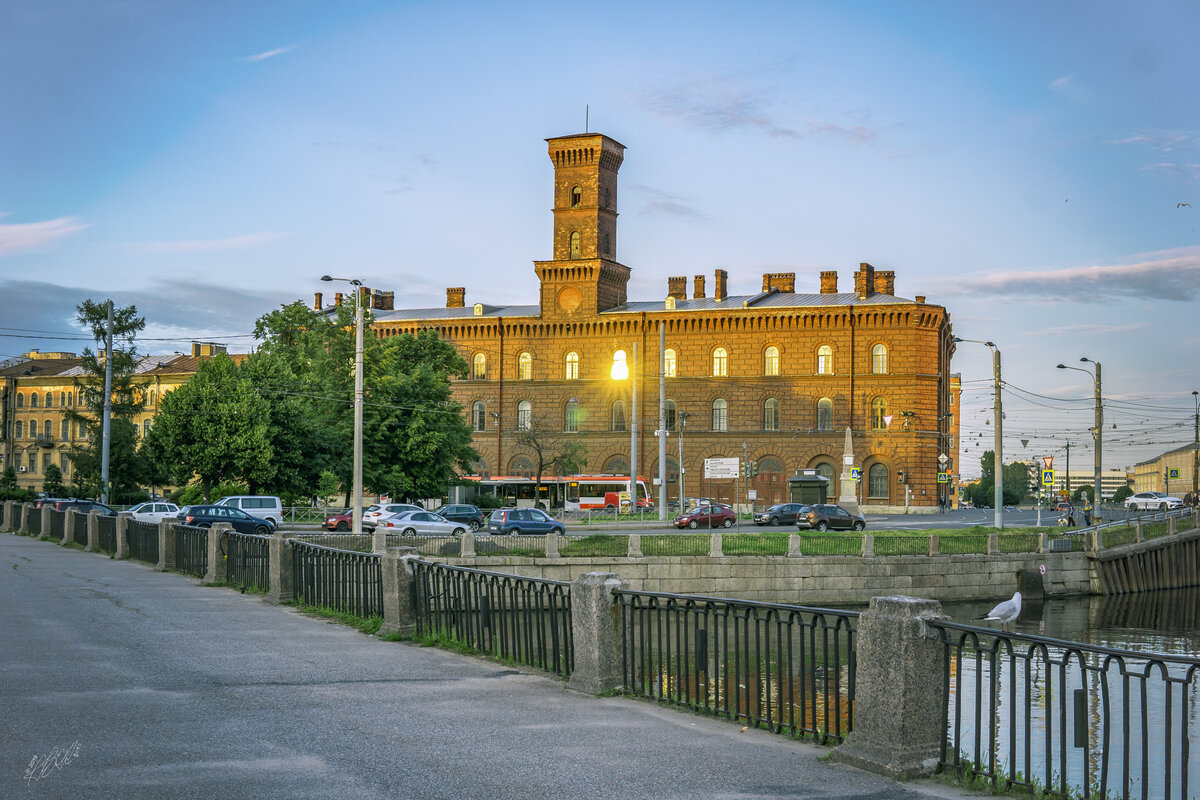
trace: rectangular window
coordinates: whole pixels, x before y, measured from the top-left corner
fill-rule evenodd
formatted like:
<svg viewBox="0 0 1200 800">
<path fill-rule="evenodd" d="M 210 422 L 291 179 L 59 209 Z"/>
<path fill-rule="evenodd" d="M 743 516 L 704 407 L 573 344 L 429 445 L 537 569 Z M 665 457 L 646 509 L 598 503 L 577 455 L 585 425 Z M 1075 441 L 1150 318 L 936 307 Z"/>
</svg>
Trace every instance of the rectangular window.
<svg viewBox="0 0 1200 800">
<path fill-rule="evenodd" d="M 37 473 L 37 457 L 35 453 L 30 453 L 28 456 L 28 468 L 31 473 Z"/>
</svg>

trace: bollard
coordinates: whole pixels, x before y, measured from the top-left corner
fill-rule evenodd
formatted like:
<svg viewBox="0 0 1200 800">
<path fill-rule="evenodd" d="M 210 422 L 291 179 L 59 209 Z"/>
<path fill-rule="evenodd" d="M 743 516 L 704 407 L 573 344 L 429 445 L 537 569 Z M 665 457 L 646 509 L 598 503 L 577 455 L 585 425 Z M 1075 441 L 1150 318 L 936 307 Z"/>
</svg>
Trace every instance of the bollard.
<svg viewBox="0 0 1200 800">
<path fill-rule="evenodd" d="M 715 530 L 710 536 L 710 545 L 709 558 L 720 558 L 724 557 L 723 550 L 723 536 L 720 530 Z"/>
<path fill-rule="evenodd" d="M 413 569 L 410 561 L 419 557 L 414 547 L 388 547 L 381 557 L 381 602 L 385 618 L 376 635 L 383 636 L 395 635 L 410 636 L 416 631 L 416 609 L 414 605 Z"/>
<path fill-rule="evenodd" d="M 294 561 L 291 548 L 287 540 L 289 536 L 276 531 L 270 536 L 268 565 L 269 573 L 269 588 L 264 600 L 272 604 L 284 604 L 292 601 L 295 597 Z"/>
<path fill-rule="evenodd" d="M 176 528 L 177 521 L 165 518 L 160 521 L 158 528 L 158 546 L 159 560 L 154 569 L 160 571 L 174 570 L 176 566 L 176 552 L 175 548 Z"/>
<path fill-rule="evenodd" d="M 116 542 L 114 558 L 118 560 L 124 559 L 129 557 L 128 539 L 128 532 L 129 524 L 132 519 L 132 515 L 125 512 L 117 514 L 116 525 Z"/>
<path fill-rule="evenodd" d="M 573 581 L 570 588 L 574 667 L 566 687 L 582 692 L 598 694 L 618 689 L 623 685 L 622 652 L 620 606 L 613 602 L 612 591 L 626 588 L 628 584 L 615 573 L 593 572 L 582 574 Z"/>
<path fill-rule="evenodd" d="M 207 532 L 207 554 L 208 568 L 202 583 L 213 585 L 225 583 L 227 574 L 226 551 L 226 536 L 232 529 L 232 525 L 228 523 L 215 523 Z"/>
<path fill-rule="evenodd" d="M 939 634 L 927 623 L 947 620 L 938 601 L 901 596 L 871 598 L 869 609 L 859 617 L 856 659 L 856 687 L 854 729 L 843 744 L 831 752 L 831 759 L 901 780 L 932 774 L 938 763 L 945 732 L 943 712 L 942 649 Z"/>
</svg>

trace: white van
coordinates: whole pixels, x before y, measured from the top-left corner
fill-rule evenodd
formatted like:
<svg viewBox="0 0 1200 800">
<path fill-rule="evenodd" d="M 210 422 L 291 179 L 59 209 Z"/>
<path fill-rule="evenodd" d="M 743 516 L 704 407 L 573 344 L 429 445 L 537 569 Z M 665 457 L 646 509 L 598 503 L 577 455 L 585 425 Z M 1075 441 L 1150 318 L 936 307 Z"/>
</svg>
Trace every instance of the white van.
<svg viewBox="0 0 1200 800">
<path fill-rule="evenodd" d="M 282 508 L 280 498 L 276 496 L 228 496 L 216 502 L 215 505 L 238 508 L 255 517 L 271 521 L 277 528 L 282 522 Z"/>
</svg>

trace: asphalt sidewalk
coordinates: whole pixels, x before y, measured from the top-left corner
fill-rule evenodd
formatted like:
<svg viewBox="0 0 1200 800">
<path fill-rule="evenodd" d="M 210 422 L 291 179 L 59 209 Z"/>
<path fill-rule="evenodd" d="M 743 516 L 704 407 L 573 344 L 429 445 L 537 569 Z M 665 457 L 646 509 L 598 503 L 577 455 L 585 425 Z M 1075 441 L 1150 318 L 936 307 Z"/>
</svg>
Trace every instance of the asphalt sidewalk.
<svg viewBox="0 0 1200 800">
<path fill-rule="evenodd" d="M 388 643 L 227 588 L 202 587 L 192 578 L 9 534 L 0 534 L 0 798 L 340 798 L 467 798 L 866 798 L 890 800 L 973 796 L 933 780 L 903 784 L 820 759 L 829 750 L 725 722 L 619 697 L 597 698 L 569 691 L 554 677 L 405 643 Z"/>
</svg>

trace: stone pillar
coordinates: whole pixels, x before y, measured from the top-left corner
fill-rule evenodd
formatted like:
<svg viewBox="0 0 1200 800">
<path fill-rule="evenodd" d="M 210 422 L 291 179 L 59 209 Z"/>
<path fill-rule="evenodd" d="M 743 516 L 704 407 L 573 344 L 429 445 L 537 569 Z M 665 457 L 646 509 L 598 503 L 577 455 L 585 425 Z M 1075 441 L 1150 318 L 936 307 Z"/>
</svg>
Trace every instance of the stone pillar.
<svg viewBox="0 0 1200 800">
<path fill-rule="evenodd" d="M 993 533 L 987 535 L 986 550 L 986 554 L 990 556 L 999 555 L 1000 553 L 999 540 L 999 534 Z"/>
<path fill-rule="evenodd" d="M 559 534 L 552 532 L 545 535 L 544 547 L 545 549 L 545 557 L 550 558 L 560 558 L 560 549 Z"/>
<path fill-rule="evenodd" d="M 476 556 L 475 547 L 475 533 L 468 531 L 461 536 L 461 543 L 460 556 L 466 558 L 473 558 Z"/>
<path fill-rule="evenodd" d="M 98 521 L 99 513 L 93 509 L 87 516 L 87 544 L 85 548 L 86 552 L 96 552 L 98 548 Z"/>
<path fill-rule="evenodd" d="M 204 584 L 221 584 L 226 580 L 227 572 L 225 540 L 225 535 L 232 530 L 232 525 L 228 523 L 215 523 L 207 532 L 207 571 L 203 580 Z"/>
<path fill-rule="evenodd" d="M 1048 552 L 1049 546 L 1049 534 L 1045 532 L 1041 532 L 1039 535 L 1039 540 L 1037 553 L 1042 554 Z"/>
<path fill-rule="evenodd" d="M 279 532 L 271 534 L 269 545 L 269 587 L 264 601 L 274 604 L 283 604 L 292 601 L 295 597 L 294 565 L 291 548 L 286 540 L 291 537 Z"/>
<path fill-rule="evenodd" d="M 929 541 L 928 556 L 940 556 L 940 540 L 939 535 L 934 534 L 929 536 Z"/>
<path fill-rule="evenodd" d="M 409 636 L 416 631 L 417 611 L 414 602 L 413 582 L 414 578 L 411 560 L 418 558 L 414 547 L 388 547 L 385 553 L 381 555 L 381 598 L 385 620 L 376 634 L 380 636 L 394 635 Z"/>
<path fill-rule="evenodd" d="M 65 514 L 64 521 L 64 534 L 60 544 L 65 546 L 73 541 L 76 520 L 78 515 L 69 509 Z"/>
<path fill-rule="evenodd" d="M 789 534 L 786 557 L 799 557 L 803 555 L 801 542 L 803 541 L 799 534 Z"/>
<path fill-rule="evenodd" d="M 158 545 L 159 559 L 155 569 L 162 571 L 174 570 L 176 566 L 175 540 L 176 534 L 176 521 L 168 519 L 161 519 L 158 528 Z"/>
<path fill-rule="evenodd" d="M 864 534 L 862 538 L 860 553 L 860 557 L 867 558 L 874 558 L 874 549 L 873 544 L 874 538 L 872 534 Z"/>
<path fill-rule="evenodd" d="M 114 558 L 118 560 L 129 558 L 128 537 L 129 524 L 132 519 L 132 515 L 128 513 L 123 512 L 118 514 L 116 521 L 116 546 Z"/>
<path fill-rule="evenodd" d="M 723 550 L 723 535 L 718 528 L 710 534 L 710 550 L 708 554 L 710 558 L 720 558 L 724 557 Z"/>
<path fill-rule="evenodd" d="M 387 551 L 387 529 L 378 524 L 372 533 L 372 552 L 382 554 Z"/>
<path fill-rule="evenodd" d="M 631 534 L 628 536 L 627 557 L 632 558 L 642 558 L 643 554 L 640 546 L 641 538 L 641 534 Z"/>
<path fill-rule="evenodd" d="M 613 602 L 612 591 L 626 588 L 628 584 L 615 573 L 593 572 L 582 574 L 573 581 L 570 589 L 572 630 L 574 650 L 574 670 L 567 684 L 568 688 L 592 694 L 598 694 L 618 689 L 622 686 L 621 608 Z"/>
<path fill-rule="evenodd" d="M 855 458 L 853 449 L 851 428 L 847 427 L 845 433 L 842 471 L 840 477 L 840 488 L 837 503 L 854 515 L 858 515 L 860 511 L 857 496 L 858 482 L 851 476 Z"/>
<path fill-rule="evenodd" d="M 937 632 L 926 623 L 947 620 L 938 601 L 900 596 L 871 598 L 869 609 L 859 617 L 856 660 L 857 664 L 854 730 L 843 744 L 831 752 L 832 759 L 901 780 L 929 775 L 936 769 L 945 732 L 943 713 L 942 648 Z"/>
<path fill-rule="evenodd" d="M 7 532 L 12 532 L 17 528 L 14 524 L 15 502 L 10 499 L 4 502 L 4 511 L 3 526 L 0 530 Z"/>
<path fill-rule="evenodd" d="M 52 508 L 49 504 L 44 504 L 40 510 L 40 522 L 38 540 L 50 539 L 51 516 Z"/>
<path fill-rule="evenodd" d="M 1090 548 L 1092 552 L 1100 552 L 1103 548 L 1103 532 L 1098 528 L 1090 533 L 1089 538 Z"/>
</svg>

